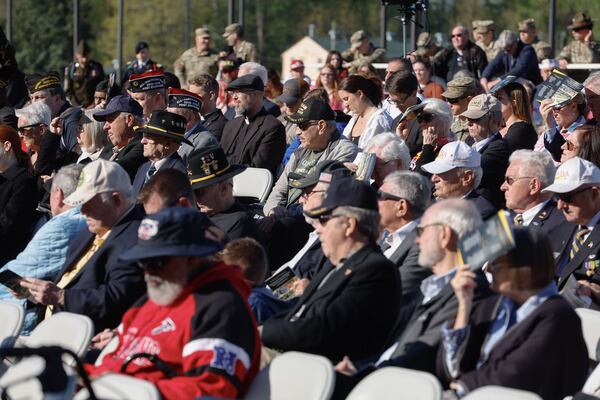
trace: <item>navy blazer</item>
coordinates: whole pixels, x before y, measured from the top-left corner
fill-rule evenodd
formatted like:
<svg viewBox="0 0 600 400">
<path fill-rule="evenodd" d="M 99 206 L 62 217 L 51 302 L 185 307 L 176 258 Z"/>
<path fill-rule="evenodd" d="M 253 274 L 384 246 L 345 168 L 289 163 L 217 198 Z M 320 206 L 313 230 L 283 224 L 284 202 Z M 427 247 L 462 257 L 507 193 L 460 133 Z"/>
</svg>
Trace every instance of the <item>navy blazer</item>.
<svg viewBox="0 0 600 400">
<path fill-rule="evenodd" d="M 135 176 L 133 183 L 133 190 L 132 192 L 134 196 L 138 195 L 145 183 L 146 175 L 152 164 L 151 160 L 147 162 L 140 166 Z M 178 170 L 182 172 L 187 175 L 187 168 L 184 162 L 177 152 L 175 152 L 167 158 L 167 160 L 160 166 L 159 170 L 174 169 Z"/>
<path fill-rule="evenodd" d="M 140 166 L 149 160 L 143 155 L 143 145 L 141 141 L 142 136 L 141 133 L 136 133 L 130 142 L 121 149 L 113 161 L 117 162 L 128 174 L 132 182 Z M 114 145 L 110 144 L 104 147 L 100 155 L 100 158 L 110 160 L 113 154 Z"/>
<path fill-rule="evenodd" d="M 536 85 L 542 82 L 542 78 L 539 70 L 537 57 L 535 51 L 531 45 L 527 45 L 519 40 L 515 56 L 511 56 L 501 50 L 496 56 L 486 67 L 481 76 L 489 80 L 496 77 L 501 78 L 511 75 L 526 79 L 532 82 Z"/>
<path fill-rule="evenodd" d="M 399 310 L 401 291 L 400 277 L 394 264 L 385 258 L 376 244 L 368 244 L 351 256 L 320 285 L 331 269 L 323 269 L 316 275 L 294 307 L 285 315 L 278 315 L 263 323 L 262 340 L 266 346 L 287 351 L 292 350 L 308 352 L 325 356 L 335 363 L 347 355 L 354 360 L 359 360 L 379 352 L 384 346 Z"/>
<path fill-rule="evenodd" d="M 499 133 L 495 133 L 492 138 L 479 152 L 481 155 L 481 166 L 483 170 L 483 176 L 477 192 L 491 202 L 493 206 L 499 209 L 504 208 L 505 201 L 504 194 L 500 189 L 505 177 L 505 173 L 509 163 L 509 158 L 512 152 L 509 144 Z"/>
<path fill-rule="evenodd" d="M 119 261 L 119 256 L 127 249 L 137 243 L 137 229 L 144 214 L 140 206 L 136 206 L 113 227 L 107 239 L 69 283 L 65 288 L 64 295 L 64 306 L 54 306 L 54 312 L 66 311 L 86 315 L 92 319 L 97 332 L 107 328 L 112 329 L 118 326 L 122 316 L 135 301 L 145 293 L 146 289 L 142 270 L 134 263 L 126 263 Z M 75 238 L 68 250 L 65 263 L 62 269 L 55 278 L 54 282 L 58 283 L 65 272 L 76 263 L 89 247 L 95 236 L 92 232 L 86 231 Z"/>
<path fill-rule="evenodd" d="M 600 285 L 600 266 L 596 267 L 594 273 L 588 276 L 586 272 L 591 265 L 600 263 L 600 224 L 597 224 L 592 231 L 587 237 L 580 249 L 575 255 L 573 259 L 568 260 L 574 235 L 577 229 L 577 224 L 568 223 L 555 230 L 553 236 L 553 246 L 555 253 L 560 253 L 557 258 L 559 288 L 562 288 L 571 274 L 573 274 L 577 280 L 590 280 Z"/>
<path fill-rule="evenodd" d="M 483 220 L 485 220 L 497 214 L 498 210 L 491 202 L 484 197 L 480 196 L 476 191 L 471 191 L 464 199 L 471 201 L 475 206 L 479 212 Z"/>
<path fill-rule="evenodd" d="M 541 229 L 551 240 L 555 230 L 565 224 L 570 224 L 566 220 L 562 211 L 557 208 L 557 203 L 554 199 L 550 199 L 546 204 L 534 217 L 528 227 L 535 227 Z M 513 220 L 516 215 L 515 211 L 511 211 L 511 217 Z"/>
</svg>

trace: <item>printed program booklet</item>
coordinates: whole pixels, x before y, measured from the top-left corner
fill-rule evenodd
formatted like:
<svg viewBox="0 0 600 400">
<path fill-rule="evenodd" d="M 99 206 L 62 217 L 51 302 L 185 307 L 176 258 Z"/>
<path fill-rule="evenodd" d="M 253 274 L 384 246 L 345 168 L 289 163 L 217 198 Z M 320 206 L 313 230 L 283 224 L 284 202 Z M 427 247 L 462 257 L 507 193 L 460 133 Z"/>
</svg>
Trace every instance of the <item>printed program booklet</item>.
<svg viewBox="0 0 600 400">
<path fill-rule="evenodd" d="M 299 280 L 299 277 L 294 273 L 290 267 L 286 267 L 269 278 L 264 282 L 273 292 L 279 299 L 286 301 L 291 299 L 297 297 L 293 289 L 294 283 Z"/>
</svg>

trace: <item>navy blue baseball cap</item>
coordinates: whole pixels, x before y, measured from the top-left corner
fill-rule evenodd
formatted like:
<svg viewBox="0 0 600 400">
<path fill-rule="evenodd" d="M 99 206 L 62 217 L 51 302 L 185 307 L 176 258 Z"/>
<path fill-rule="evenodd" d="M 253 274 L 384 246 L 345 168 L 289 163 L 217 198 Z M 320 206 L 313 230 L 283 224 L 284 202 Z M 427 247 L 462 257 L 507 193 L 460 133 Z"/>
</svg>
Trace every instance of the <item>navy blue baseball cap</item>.
<svg viewBox="0 0 600 400">
<path fill-rule="evenodd" d="M 119 258 L 123 261 L 129 262 L 152 258 L 169 256 L 202 257 L 211 255 L 222 250 L 222 245 L 206 237 L 206 228 L 211 226 L 207 216 L 195 209 L 179 207 L 173 207 L 162 210 L 157 213 L 149 215 L 141 221 L 138 231 L 138 243 L 124 252 Z"/>
<path fill-rule="evenodd" d="M 311 218 L 317 218 L 321 216 L 331 214 L 337 207 L 347 206 L 376 211 L 378 210 L 377 191 L 369 185 L 352 177 L 343 177 L 332 181 L 325 195 L 325 198 L 321 206 L 314 209 L 304 211 L 305 215 Z"/>
<path fill-rule="evenodd" d="M 143 116 L 143 110 L 141 105 L 136 101 L 130 97 L 125 95 L 117 95 L 111 99 L 104 110 L 93 114 L 93 118 L 98 121 L 105 121 L 107 117 L 116 113 L 125 112 L 141 117 Z"/>
</svg>

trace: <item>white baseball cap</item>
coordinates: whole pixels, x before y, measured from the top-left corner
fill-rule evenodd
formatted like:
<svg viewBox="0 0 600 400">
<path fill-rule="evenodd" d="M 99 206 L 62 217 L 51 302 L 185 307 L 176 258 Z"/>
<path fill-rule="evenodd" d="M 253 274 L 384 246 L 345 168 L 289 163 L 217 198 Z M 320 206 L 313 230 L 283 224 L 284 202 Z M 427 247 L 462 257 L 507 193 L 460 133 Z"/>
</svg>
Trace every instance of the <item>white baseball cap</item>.
<svg viewBox="0 0 600 400">
<path fill-rule="evenodd" d="M 489 94 L 481 94 L 474 97 L 469 103 L 466 111 L 465 111 L 459 116 L 466 118 L 474 120 L 481 118 L 487 114 L 492 111 L 501 112 L 501 103 L 493 96 Z"/>
<path fill-rule="evenodd" d="M 440 174 L 451 170 L 455 168 L 462 167 L 471 168 L 480 167 L 481 157 L 479 152 L 472 148 L 462 141 L 455 141 L 448 143 L 441 148 L 435 160 L 429 163 L 422 165 L 423 170 L 431 174 Z"/>
<path fill-rule="evenodd" d="M 120 165 L 115 162 L 99 159 L 89 163 L 82 169 L 76 190 L 70 195 L 64 199 L 64 203 L 71 206 L 79 206 L 91 200 L 95 195 L 106 192 L 110 192 L 131 193 L 132 187 L 130 179 L 127 173 Z"/>
<path fill-rule="evenodd" d="M 550 185 L 542 190 L 543 193 L 551 192 L 554 193 L 566 193 L 571 192 L 585 185 L 591 185 L 600 184 L 600 170 L 594 163 L 577 157 L 575 157 L 568 160 L 559 166 L 556 172 L 553 184 Z"/>
</svg>

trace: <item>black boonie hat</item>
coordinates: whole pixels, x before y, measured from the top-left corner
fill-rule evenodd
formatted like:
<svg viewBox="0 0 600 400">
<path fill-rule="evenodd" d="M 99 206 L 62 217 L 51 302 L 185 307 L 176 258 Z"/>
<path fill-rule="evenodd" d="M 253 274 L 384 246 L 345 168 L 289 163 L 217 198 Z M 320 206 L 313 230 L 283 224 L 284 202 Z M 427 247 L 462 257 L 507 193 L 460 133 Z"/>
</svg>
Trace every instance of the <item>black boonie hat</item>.
<svg viewBox="0 0 600 400">
<path fill-rule="evenodd" d="M 264 91 L 264 84 L 262 80 L 259 76 L 252 74 L 248 74 L 236 79 L 229 84 L 227 89 L 228 91 L 239 90 L 245 90 L 243 89 L 249 90 Z"/>
<path fill-rule="evenodd" d="M 335 120 L 335 114 L 329 105 L 325 102 L 316 98 L 310 98 L 302 102 L 297 112 L 296 113 L 285 117 L 286 120 L 295 124 L 299 124 L 311 121 L 317 121 L 324 120 L 326 121 Z"/>
<path fill-rule="evenodd" d="M 202 105 L 202 101 L 201 97 L 196 94 L 183 89 L 169 88 L 168 93 L 168 107 L 177 108 L 184 108 L 193 110 L 199 112 Z"/>
<path fill-rule="evenodd" d="M 129 90 L 135 93 L 165 88 L 165 77 L 162 71 L 151 71 L 140 74 L 134 74 L 130 76 L 128 80 L 129 84 Z"/>
<path fill-rule="evenodd" d="M 52 88 L 61 87 L 61 82 L 59 74 L 54 71 L 50 71 L 52 72 L 38 73 L 26 76 L 25 80 L 28 90 L 32 94 L 40 90 Z"/>
<path fill-rule="evenodd" d="M 240 165 L 233 165 L 229 163 L 221 146 L 210 146 L 193 151 L 188 157 L 188 175 L 193 189 L 200 189 L 222 181 L 240 173 L 244 171 L 247 167 Z"/>
<path fill-rule="evenodd" d="M 321 174 L 328 173 L 337 177 L 348 177 L 353 173 L 344 166 L 342 162 L 335 160 L 325 160 L 318 163 L 305 177 L 298 174 L 291 172 L 288 174 L 289 186 L 293 188 L 301 189 L 305 189 L 317 184 L 320 180 Z"/>
<path fill-rule="evenodd" d="M 163 209 L 155 214 L 149 215 L 141 221 L 138 230 L 138 242 L 121 255 L 120 259 L 127 262 L 152 258 L 170 256 L 202 257 L 210 255 L 222 250 L 222 245 L 206 237 L 206 229 L 210 224 L 207 217 L 196 209 L 177 207 Z"/>
<path fill-rule="evenodd" d="M 185 129 L 187 122 L 185 117 L 166 111 L 158 110 L 151 113 L 149 122 L 144 126 L 139 128 L 137 131 L 148 134 L 165 137 L 180 143 L 182 142 L 194 146 L 191 142 L 184 137 L 186 130 Z"/>
<path fill-rule="evenodd" d="M 321 216 L 331 214 L 337 208 L 343 206 L 349 206 L 363 209 L 376 211 L 378 210 L 377 193 L 375 189 L 367 184 L 352 177 L 345 177 L 347 178 L 334 179 L 326 192 L 326 196 L 321 206 L 311 210 L 305 210 L 304 214 L 311 218 L 317 218 Z"/>
</svg>

